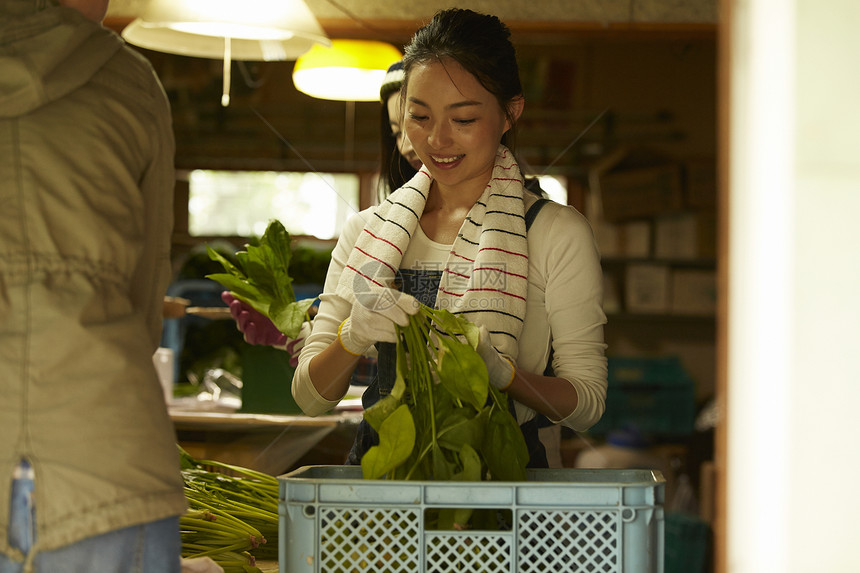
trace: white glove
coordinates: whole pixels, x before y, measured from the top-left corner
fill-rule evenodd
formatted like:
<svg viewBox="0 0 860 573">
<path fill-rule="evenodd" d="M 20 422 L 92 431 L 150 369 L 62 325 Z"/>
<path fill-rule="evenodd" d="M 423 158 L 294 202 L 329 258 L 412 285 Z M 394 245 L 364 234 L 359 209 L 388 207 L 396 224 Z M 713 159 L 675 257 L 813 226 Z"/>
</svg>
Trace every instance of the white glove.
<svg viewBox="0 0 860 573">
<path fill-rule="evenodd" d="M 356 299 L 349 317 L 340 325 L 338 339 L 346 351 L 357 356 L 361 355 L 376 342 L 397 342 L 395 325 L 408 326 L 410 316 L 416 314 L 419 309 L 419 302 L 410 295 L 388 288 L 381 288 L 368 292 L 356 293 Z"/>
<path fill-rule="evenodd" d="M 502 355 L 492 346 L 489 333 L 485 326 L 481 325 L 480 330 L 479 341 L 476 350 L 487 366 L 490 384 L 502 391 L 506 390 L 512 383 L 514 378 L 515 368 L 512 361 Z"/>
</svg>

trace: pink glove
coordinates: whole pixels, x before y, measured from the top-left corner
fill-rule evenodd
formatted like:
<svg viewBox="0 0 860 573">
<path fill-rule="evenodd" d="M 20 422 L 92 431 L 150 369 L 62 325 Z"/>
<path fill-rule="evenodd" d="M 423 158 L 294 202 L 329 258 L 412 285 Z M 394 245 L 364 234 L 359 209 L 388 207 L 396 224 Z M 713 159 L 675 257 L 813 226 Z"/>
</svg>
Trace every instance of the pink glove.
<svg viewBox="0 0 860 573">
<path fill-rule="evenodd" d="M 299 334 L 295 339 L 291 339 L 277 329 L 270 319 L 236 298 L 228 291 L 224 291 L 221 296 L 222 300 L 228 304 L 232 316 L 236 322 L 238 330 L 244 334 L 245 341 L 253 345 L 273 346 L 286 351 L 291 355 L 289 363 L 293 368 L 297 366 L 299 353 L 304 346 L 305 340 L 311 333 L 311 324 L 307 320 L 303 323 Z"/>
<path fill-rule="evenodd" d="M 238 330 L 244 334 L 244 340 L 251 345 L 260 345 L 284 347 L 288 340 L 285 334 L 279 331 L 269 318 L 237 299 L 228 291 L 224 291 L 221 295 L 222 300 L 229 306 L 231 314 L 236 322 Z"/>
</svg>

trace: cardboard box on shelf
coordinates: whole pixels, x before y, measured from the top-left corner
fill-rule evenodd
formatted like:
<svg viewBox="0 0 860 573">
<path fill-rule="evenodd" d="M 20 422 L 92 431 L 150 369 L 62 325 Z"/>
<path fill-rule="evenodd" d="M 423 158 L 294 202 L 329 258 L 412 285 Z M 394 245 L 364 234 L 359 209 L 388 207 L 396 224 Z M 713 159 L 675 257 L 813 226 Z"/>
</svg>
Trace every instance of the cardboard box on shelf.
<svg viewBox="0 0 860 573">
<path fill-rule="evenodd" d="M 600 178 L 600 191 L 602 203 L 602 212 L 605 219 L 611 222 L 618 222 L 654 216 L 680 210 L 683 206 L 682 172 L 680 166 L 675 164 L 605 173 Z"/>
<path fill-rule="evenodd" d="M 689 212 L 662 216 L 655 218 L 655 239 L 654 256 L 658 259 L 680 259 L 685 260 L 714 258 L 716 254 L 716 219 L 714 213 L 704 212 Z"/>
<path fill-rule="evenodd" d="M 693 269 L 675 269 L 672 274 L 671 297 L 671 313 L 681 315 L 689 315 L 712 316 L 716 314 L 717 297 L 716 274 L 715 270 Z"/>
<path fill-rule="evenodd" d="M 625 285 L 625 303 L 627 311 L 633 313 L 663 313 L 668 311 L 671 269 L 667 266 L 658 264 L 638 263 L 628 265 L 626 270 Z"/>
<path fill-rule="evenodd" d="M 616 224 L 601 219 L 593 224 L 599 251 L 603 257 L 648 258 L 651 254 L 651 222 L 646 220 L 634 221 Z"/>
</svg>

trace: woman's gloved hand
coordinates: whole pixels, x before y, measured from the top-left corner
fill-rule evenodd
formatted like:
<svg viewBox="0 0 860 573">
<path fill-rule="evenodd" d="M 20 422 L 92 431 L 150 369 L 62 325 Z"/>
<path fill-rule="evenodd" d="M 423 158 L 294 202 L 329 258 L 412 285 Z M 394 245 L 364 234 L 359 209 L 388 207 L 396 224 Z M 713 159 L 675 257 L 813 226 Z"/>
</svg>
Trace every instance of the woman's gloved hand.
<svg viewBox="0 0 860 573">
<path fill-rule="evenodd" d="M 288 338 L 284 333 L 280 332 L 269 318 L 237 299 L 228 290 L 221 293 L 222 300 L 229 306 L 231 315 L 236 322 L 238 330 L 243 333 L 245 341 L 253 345 L 272 346 L 287 351 L 290 355 L 289 366 L 296 367 L 298 363 L 298 356 L 305 343 L 306 338 L 310 335 L 312 329 L 309 321 L 303 322 L 299 335 L 293 339 Z"/>
<path fill-rule="evenodd" d="M 481 325 L 479 330 L 480 332 L 479 341 L 476 350 L 486 364 L 488 372 L 490 384 L 502 391 L 506 390 L 512 383 L 514 378 L 515 368 L 513 362 L 502 355 L 492 346 L 489 333 L 485 326 Z"/>
<path fill-rule="evenodd" d="M 227 304 L 240 332 L 244 334 L 244 340 L 251 345 L 259 345 L 283 347 L 287 344 L 287 336 L 278 330 L 269 318 L 236 298 L 228 290 L 221 293 L 222 300 Z"/>
<path fill-rule="evenodd" d="M 338 332 L 338 338 L 345 351 L 357 356 L 361 355 L 376 342 L 396 342 L 396 325 L 408 326 L 409 316 L 416 314 L 420 307 L 418 301 L 412 296 L 393 289 L 381 288 L 369 292 L 357 293 L 350 316 L 342 322 Z"/>
</svg>

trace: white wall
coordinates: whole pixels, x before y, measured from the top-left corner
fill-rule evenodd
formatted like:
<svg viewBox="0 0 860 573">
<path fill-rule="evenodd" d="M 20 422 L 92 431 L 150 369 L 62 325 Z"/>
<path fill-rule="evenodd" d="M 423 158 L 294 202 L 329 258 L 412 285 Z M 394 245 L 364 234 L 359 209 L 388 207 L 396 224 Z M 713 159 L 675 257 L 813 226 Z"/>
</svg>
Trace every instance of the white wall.
<svg viewBox="0 0 860 573">
<path fill-rule="evenodd" d="M 728 570 L 732 573 L 789 572 L 860 572 L 860 518 L 858 424 L 860 409 L 860 143 L 860 33 L 860 4 L 854 0 L 734 0 L 732 4 L 729 211 L 730 222 L 727 507 Z"/>
</svg>

